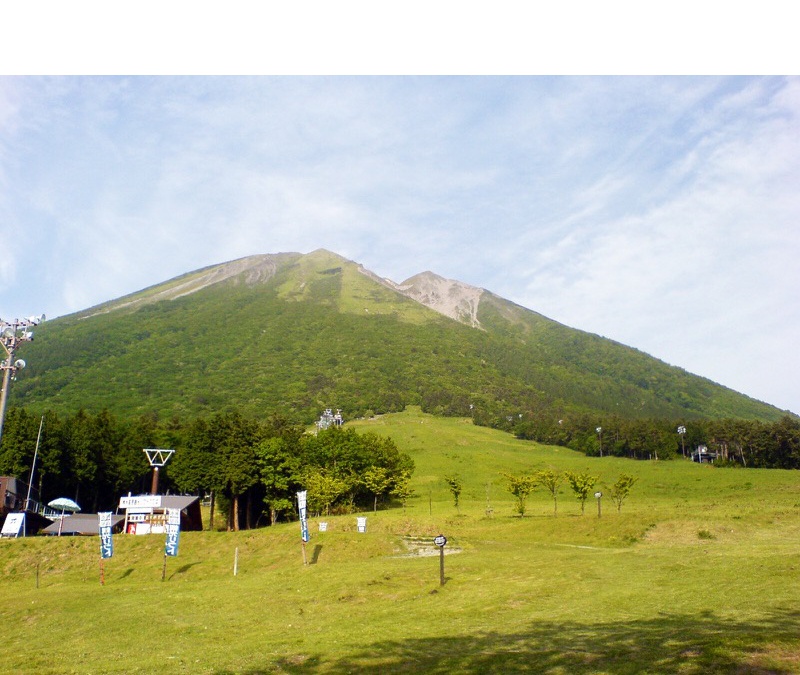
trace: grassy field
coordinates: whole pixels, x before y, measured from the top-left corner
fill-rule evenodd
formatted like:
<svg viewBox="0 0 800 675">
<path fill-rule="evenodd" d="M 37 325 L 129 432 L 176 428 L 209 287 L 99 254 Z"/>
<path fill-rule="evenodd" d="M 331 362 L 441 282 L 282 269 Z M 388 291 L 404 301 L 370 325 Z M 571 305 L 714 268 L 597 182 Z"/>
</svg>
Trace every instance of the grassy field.
<svg viewBox="0 0 800 675">
<path fill-rule="evenodd" d="M 356 423 L 361 428 L 389 435 L 416 461 L 415 496 L 406 507 L 367 513 L 367 533 L 357 533 L 355 515 L 328 517 L 328 532 L 319 532 L 314 518 L 304 566 L 297 523 L 241 533 L 182 532 L 179 557 L 168 560 L 166 580 L 162 582 L 163 536 L 115 536 L 115 555 L 105 566 L 105 586 L 99 584 L 99 544 L 96 538 L 33 538 L 0 541 L 0 661 L 4 673 L 62 674 L 67 673 L 419 673 L 798 673 L 800 669 L 800 485 L 796 472 L 721 469 L 684 462 L 636 462 L 613 458 L 588 458 L 565 449 L 541 446 L 459 420 L 431 418 L 415 410 Z M 619 513 L 605 497 L 600 518 L 593 497 L 582 517 L 578 501 L 562 485 L 556 517 L 550 495 L 539 490 L 530 498 L 526 518 L 514 517 L 512 496 L 504 490 L 499 473 L 547 468 L 592 472 L 607 486 L 625 471 L 640 479 Z M 448 536 L 444 587 L 439 582 L 439 559 L 430 541 L 439 532 Z M 464 491 L 457 511 L 442 478 L 456 472 L 463 478 Z M 415 554 L 419 540 L 430 555 Z M 238 575 L 232 574 L 238 548 Z"/>
</svg>

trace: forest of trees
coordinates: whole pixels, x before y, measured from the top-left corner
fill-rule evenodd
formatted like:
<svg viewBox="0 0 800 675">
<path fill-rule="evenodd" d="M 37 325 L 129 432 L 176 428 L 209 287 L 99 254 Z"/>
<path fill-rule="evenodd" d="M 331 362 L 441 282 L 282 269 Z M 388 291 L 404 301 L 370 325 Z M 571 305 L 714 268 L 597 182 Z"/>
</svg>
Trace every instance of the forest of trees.
<svg viewBox="0 0 800 675">
<path fill-rule="evenodd" d="M 551 413 L 536 415 L 524 415 L 522 419 L 506 420 L 508 429 L 521 438 L 549 444 L 565 446 L 592 456 L 610 455 L 638 459 L 668 459 L 678 457 L 690 457 L 700 447 L 705 446 L 717 465 L 769 468 L 800 469 L 800 419 L 787 415 L 775 422 L 734 419 L 681 421 L 658 419 L 625 419 L 618 417 L 600 417 L 596 415 L 565 415 L 561 417 Z"/>
<path fill-rule="evenodd" d="M 336 426 L 310 435 L 305 429 L 275 414 L 259 421 L 235 411 L 183 420 L 144 415 L 132 420 L 119 419 L 107 411 L 93 414 L 82 411 L 67 416 L 49 412 L 42 419 L 21 408 L 8 409 L 0 449 L 0 474 L 29 480 L 40 424 L 42 428 L 33 486 L 42 502 L 62 496 L 73 498 L 88 512 L 116 508 L 120 497 L 130 492 L 140 494 L 150 490 L 151 472 L 143 448 L 171 448 L 177 452 L 161 473 L 159 491 L 198 495 L 212 499 L 212 518 L 226 517 L 229 529 L 251 528 L 294 517 L 296 491 L 307 489 L 310 513 L 326 514 L 371 509 L 392 498 L 403 504 L 411 493 L 410 481 L 414 462 L 389 439 Z M 669 459 L 690 456 L 703 446 L 718 466 L 800 469 L 800 420 L 788 415 L 775 422 L 730 419 L 681 421 L 658 419 L 629 419 L 574 413 L 561 416 L 542 412 L 505 417 L 494 425 L 525 439 L 565 446 L 592 456 L 610 455 L 635 459 Z"/>
<path fill-rule="evenodd" d="M 33 484 L 43 502 L 61 496 L 73 498 L 88 512 L 116 508 L 121 495 L 145 493 L 150 490 L 151 472 L 143 448 L 174 448 L 173 458 L 161 472 L 158 492 L 197 494 L 212 497 L 212 521 L 215 509 L 227 516 L 229 529 L 237 530 L 275 522 L 281 517 L 293 513 L 296 490 L 307 489 L 311 513 L 349 512 L 360 508 L 372 508 L 393 495 L 403 502 L 414 466 L 409 456 L 399 451 L 391 439 L 336 426 L 313 435 L 275 415 L 261 422 L 232 411 L 185 422 L 174 420 L 163 421 L 154 416 L 143 416 L 132 421 L 119 420 L 106 411 L 93 415 L 82 411 L 65 417 L 49 412 L 42 418 L 12 407 L 7 414 L 0 449 L 0 475 L 10 475 L 29 480 L 40 424 L 42 429 Z"/>
</svg>

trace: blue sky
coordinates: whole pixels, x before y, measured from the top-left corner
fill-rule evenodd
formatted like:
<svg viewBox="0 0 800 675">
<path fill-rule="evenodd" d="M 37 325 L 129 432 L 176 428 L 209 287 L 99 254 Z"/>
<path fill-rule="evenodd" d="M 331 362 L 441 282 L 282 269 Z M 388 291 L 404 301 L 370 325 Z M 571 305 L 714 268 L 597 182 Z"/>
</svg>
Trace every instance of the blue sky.
<svg viewBox="0 0 800 675">
<path fill-rule="evenodd" d="M 253 254 L 328 248 L 398 282 L 425 270 L 480 286 L 568 325 L 603 335 L 777 406 L 800 413 L 800 303 L 800 227 L 800 77 L 339 76 L 156 77 L 0 76 L 0 316 L 65 315 L 207 265 Z"/>
</svg>

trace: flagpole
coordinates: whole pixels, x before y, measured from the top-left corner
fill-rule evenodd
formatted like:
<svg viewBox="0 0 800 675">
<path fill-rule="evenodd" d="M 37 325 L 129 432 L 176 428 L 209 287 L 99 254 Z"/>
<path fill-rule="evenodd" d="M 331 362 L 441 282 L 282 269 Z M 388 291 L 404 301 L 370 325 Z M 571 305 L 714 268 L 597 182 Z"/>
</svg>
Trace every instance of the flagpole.
<svg viewBox="0 0 800 675">
<path fill-rule="evenodd" d="M 35 451 L 30 474 L 26 498 L 23 510 L 26 516 L 29 509 L 32 486 L 35 468 L 40 442 L 43 424 L 44 416 L 42 416 L 40 422 L 35 449 Z M 27 518 L 25 517 L 23 521 L 23 536 L 26 536 L 26 522 Z M 41 495 L 39 495 L 39 499 L 41 499 Z"/>
</svg>

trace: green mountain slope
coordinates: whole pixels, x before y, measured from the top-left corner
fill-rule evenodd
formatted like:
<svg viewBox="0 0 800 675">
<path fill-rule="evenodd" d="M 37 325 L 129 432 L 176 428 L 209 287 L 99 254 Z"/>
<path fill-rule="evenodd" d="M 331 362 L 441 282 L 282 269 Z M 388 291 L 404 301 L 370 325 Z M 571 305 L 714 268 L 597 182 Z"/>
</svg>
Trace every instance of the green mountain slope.
<svg viewBox="0 0 800 675">
<path fill-rule="evenodd" d="M 280 412 L 296 420 L 311 421 L 323 407 L 340 407 L 347 416 L 399 410 L 416 403 L 429 412 L 490 418 L 546 408 L 614 413 L 628 417 L 737 417 L 776 420 L 781 411 L 612 341 L 562 325 L 483 290 L 425 273 L 396 285 L 331 252 L 321 250 L 305 255 L 295 253 L 255 256 L 199 270 L 89 310 L 45 323 L 38 329 L 36 341 L 19 350 L 30 365 L 11 390 L 12 405 L 69 412 L 107 408 L 122 417 L 154 411 L 163 416 L 199 415 L 233 408 L 254 416 Z"/>
</svg>

